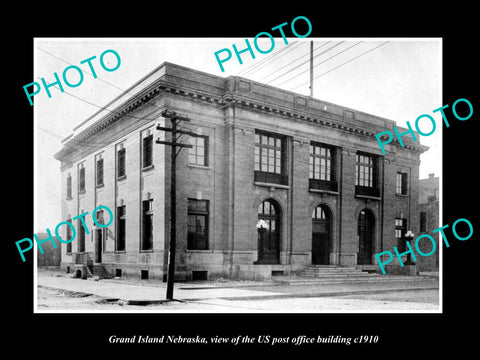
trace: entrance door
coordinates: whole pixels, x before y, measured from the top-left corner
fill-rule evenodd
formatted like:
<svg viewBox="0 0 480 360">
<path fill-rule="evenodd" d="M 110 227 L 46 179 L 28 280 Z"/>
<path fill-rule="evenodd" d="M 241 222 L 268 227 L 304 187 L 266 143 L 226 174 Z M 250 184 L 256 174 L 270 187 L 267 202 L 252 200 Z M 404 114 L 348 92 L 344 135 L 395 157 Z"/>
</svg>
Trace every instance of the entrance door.
<svg viewBox="0 0 480 360">
<path fill-rule="evenodd" d="M 330 218 L 328 208 L 321 205 L 315 208 L 312 214 L 312 264 L 323 265 L 329 265 L 330 247 Z"/>
<path fill-rule="evenodd" d="M 360 212 L 358 220 L 358 229 L 359 247 L 359 251 L 357 257 L 357 263 L 360 265 L 365 265 L 372 264 L 373 246 L 374 236 L 374 218 L 372 213 L 369 209 L 365 209 Z"/>
<path fill-rule="evenodd" d="M 258 237 L 258 259 L 257 263 L 270 264 L 278 264 L 280 261 L 280 213 L 278 204 L 272 200 L 266 200 L 260 204 L 258 211 L 258 218 L 259 220 L 257 225 Z"/>
<path fill-rule="evenodd" d="M 96 229 L 95 232 L 95 263 L 101 263 L 102 261 L 102 253 L 103 233 L 103 229 Z"/>
</svg>

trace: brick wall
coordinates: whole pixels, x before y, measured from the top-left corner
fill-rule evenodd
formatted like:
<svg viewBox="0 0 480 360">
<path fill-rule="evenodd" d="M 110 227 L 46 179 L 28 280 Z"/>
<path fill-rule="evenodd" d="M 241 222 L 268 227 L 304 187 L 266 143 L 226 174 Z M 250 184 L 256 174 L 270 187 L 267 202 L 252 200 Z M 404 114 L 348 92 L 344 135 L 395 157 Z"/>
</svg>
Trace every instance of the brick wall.
<svg viewBox="0 0 480 360">
<path fill-rule="evenodd" d="M 149 129 L 155 137 L 164 135 L 154 131 L 155 120 L 164 107 L 191 118 L 191 122 L 180 125 L 208 137 L 208 166 L 200 166 L 188 164 L 188 149 L 183 149 L 177 157 L 177 272 L 179 278 L 190 278 L 193 271 L 209 271 L 209 277 L 263 278 L 269 276 L 272 269 L 281 269 L 286 272 L 302 269 L 312 262 L 312 210 L 322 203 L 331 213 L 331 240 L 329 260 L 331 264 L 356 265 L 359 248 L 358 217 L 362 209 L 369 209 L 374 217 L 372 263 L 375 254 L 395 247 L 395 217 L 408 218 L 408 227 L 415 233 L 418 228 L 418 180 L 419 152 L 389 145 L 386 156 L 382 157 L 374 136 L 364 130 L 374 131 L 391 127 L 392 121 L 360 113 L 355 114 L 357 122 L 349 123 L 343 117 L 343 108 L 313 99 L 300 99 L 297 95 L 244 80 L 245 84 L 239 87 L 237 78 L 220 79 L 174 65 L 165 75 L 180 88 L 188 85 L 189 92 L 162 91 L 146 106 L 140 106 L 128 116 L 119 119 L 91 137 L 81 146 L 76 146 L 74 151 L 62 156 L 62 212 L 65 218 L 74 217 L 82 211 L 92 211 L 97 205 L 107 205 L 116 217 L 104 233 L 102 262 L 110 273 L 121 267 L 124 276 L 139 277 L 141 270 L 149 270 L 150 277 L 162 278 L 165 272 L 170 229 L 170 147 L 153 143 L 153 168 L 142 169 L 141 149 L 143 136 Z M 285 136 L 285 173 L 288 177 L 288 185 L 254 183 L 254 151 L 256 130 L 267 131 Z M 258 206 L 267 198 L 273 199 L 280 205 L 280 265 L 254 265 L 258 258 L 258 235 L 256 227 Z M 310 140 L 334 146 L 335 160 L 334 172 L 338 183 L 338 191 L 314 191 L 309 188 L 309 150 Z M 188 198 L 209 200 L 208 250 L 187 250 L 187 203 Z M 380 197 L 360 196 L 355 192 L 355 167 L 357 150 L 377 155 Z M 142 200 L 153 199 L 154 233 L 153 251 L 140 251 L 142 228 Z M 126 205 L 126 251 L 115 251 L 117 206 Z M 396 171 L 408 172 L 409 182 L 408 195 L 402 196 L 395 195 Z M 126 178 L 116 178 L 116 153 L 121 143 L 126 150 Z M 242 101 L 225 106 L 211 99 L 222 95 L 228 98 L 236 95 L 255 100 L 262 105 L 253 105 Z M 99 153 L 104 158 L 104 186 L 95 187 L 95 158 Z M 95 256 L 95 240 L 91 216 L 86 216 L 86 223 L 92 234 L 86 236 L 85 251 Z M 82 161 L 85 165 L 86 192 L 78 195 L 78 165 Z M 66 177 L 72 175 L 72 199 L 66 200 Z M 74 258 L 62 250 L 62 265 L 72 264 Z M 316 114 L 320 120 L 312 121 L 309 114 Z M 206 93 L 210 95 L 194 96 L 191 92 Z M 189 141 L 185 134 L 180 141 Z M 74 242 L 72 249 L 75 254 L 77 248 Z M 272 104 L 280 108 L 272 111 Z"/>
</svg>

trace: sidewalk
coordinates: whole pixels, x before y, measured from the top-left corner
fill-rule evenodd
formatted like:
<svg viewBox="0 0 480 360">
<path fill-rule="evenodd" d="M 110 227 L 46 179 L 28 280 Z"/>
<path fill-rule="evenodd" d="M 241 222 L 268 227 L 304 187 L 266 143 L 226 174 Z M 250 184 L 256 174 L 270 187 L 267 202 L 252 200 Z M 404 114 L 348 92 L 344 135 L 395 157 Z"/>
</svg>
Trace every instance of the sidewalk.
<svg viewBox="0 0 480 360">
<path fill-rule="evenodd" d="M 418 278 L 413 281 L 400 280 L 396 280 L 380 282 L 367 282 L 332 284 L 294 284 L 286 285 L 272 281 L 266 282 L 243 282 L 227 281 L 220 283 L 216 282 L 190 283 L 176 283 L 174 290 L 174 299 L 182 301 L 195 301 L 216 299 L 231 300 L 302 298 L 336 296 L 358 294 L 369 294 L 387 292 L 426 290 L 438 289 L 438 279 Z M 42 287 L 78 293 L 90 294 L 110 300 L 121 300 L 130 305 L 144 305 L 165 302 L 166 284 L 161 282 L 151 282 L 147 284 L 139 281 L 107 279 L 96 281 L 90 279 L 84 280 L 55 275 L 39 272 L 37 279 L 37 285 Z"/>
</svg>

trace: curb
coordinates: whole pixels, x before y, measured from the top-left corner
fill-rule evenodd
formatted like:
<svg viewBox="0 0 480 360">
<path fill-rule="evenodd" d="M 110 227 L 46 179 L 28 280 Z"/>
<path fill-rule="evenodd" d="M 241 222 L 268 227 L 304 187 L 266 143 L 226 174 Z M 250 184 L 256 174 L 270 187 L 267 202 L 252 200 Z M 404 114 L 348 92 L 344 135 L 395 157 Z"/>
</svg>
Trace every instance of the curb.
<svg viewBox="0 0 480 360">
<path fill-rule="evenodd" d="M 216 297 L 214 299 L 231 300 L 268 300 L 275 299 L 298 298 L 331 297 L 361 294 L 375 294 L 393 292 L 411 291 L 432 290 L 438 290 L 438 287 L 417 287 L 415 288 L 404 288 L 382 289 L 359 290 L 337 291 L 314 293 L 280 293 L 273 295 L 248 296 Z M 92 293 L 88 293 L 77 291 L 67 290 L 50 286 L 38 285 L 39 287 L 51 290 L 59 291 L 63 293 L 74 294 L 79 297 L 83 297 L 94 296 L 99 298 L 103 301 L 110 302 L 120 301 L 125 305 L 135 305 L 144 306 L 156 304 L 162 304 L 172 302 L 193 302 L 213 299 L 209 297 L 205 297 L 182 299 L 175 299 L 169 300 L 165 299 L 151 300 L 143 300 L 139 299 L 135 300 L 126 300 L 119 298 L 111 298 L 97 295 Z"/>
<path fill-rule="evenodd" d="M 331 297 L 348 295 L 363 294 L 375 294 L 393 292 L 411 291 L 432 290 L 438 290 L 438 287 L 418 287 L 416 288 L 404 288 L 388 289 L 374 290 L 376 289 L 368 290 L 360 290 L 356 291 L 352 290 L 348 291 L 339 291 L 316 293 L 302 293 L 292 294 L 294 293 L 283 294 L 281 293 L 273 295 L 257 296 L 243 296 L 221 297 L 217 297 L 214 299 L 231 300 L 266 300 L 284 298 L 299 298 L 322 297 Z M 197 301 L 208 300 L 213 298 L 191 298 L 187 299 L 181 300 L 182 302 Z"/>
</svg>

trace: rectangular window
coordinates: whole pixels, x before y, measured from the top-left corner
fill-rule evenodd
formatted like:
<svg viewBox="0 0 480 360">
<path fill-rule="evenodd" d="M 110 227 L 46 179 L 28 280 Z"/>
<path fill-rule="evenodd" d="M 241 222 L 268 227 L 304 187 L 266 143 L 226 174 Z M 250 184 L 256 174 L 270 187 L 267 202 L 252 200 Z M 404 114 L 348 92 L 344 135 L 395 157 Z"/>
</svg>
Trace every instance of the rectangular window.
<svg viewBox="0 0 480 360">
<path fill-rule="evenodd" d="M 395 234 L 397 241 L 397 246 L 400 251 L 400 252 L 404 252 L 406 249 L 406 245 L 404 239 L 404 238 L 406 231 L 406 219 L 396 218 L 395 221 Z"/>
<path fill-rule="evenodd" d="M 426 232 L 426 222 L 427 218 L 426 217 L 427 213 L 425 212 L 420 212 L 420 227 L 419 231 L 422 232 Z"/>
<path fill-rule="evenodd" d="M 124 148 L 122 148 L 117 151 L 117 178 L 121 178 L 125 176 L 126 176 L 126 149 Z"/>
<path fill-rule="evenodd" d="M 81 192 L 85 192 L 85 168 L 83 163 L 82 163 L 78 165 L 78 191 Z"/>
<path fill-rule="evenodd" d="M 194 147 L 190 148 L 189 147 L 188 162 L 190 164 L 205 166 L 208 166 L 208 137 L 204 136 L 190 136 L 190 144 Z"/>
<path fill-rule="evenodd" d="M 255 156 L 254 161 L 255 167 L 255 171 L 259 171 L 280 174 L 283 172 L 283 137 L 276 135 L 259 133 L 255 133 Z"/>
<path fill-rule="evenodd" d="M 152 166 L 153 162 L 153 135 L 151 134 L 143 138 L 142 149 L 143 158 L 143 162 L 142 167 L 145 168 Z"/>
<path fill-rule="evenodd" d="M 192 250 L 208 250 L 208 232 L 209 210 L 209 201 L 207 200 L 188 199 L 188 214 L 187 225 L 188 229 L 187 240 L 187 249 Z"/>
<path fill-rule="evenodd" d="M 126 207 L 125 205 L 123 206 L 118 206 L 117 209 L 117 218 L 116 237 L 115 250 L 118 251 L 125 251 L 126 226 Z"/>
<path fill-rule="evenodd" d="M 267 183 L 273 183 L 277 184 L 288 185 L 288 175 L 285 175 L 285 149 L 286 139 L 284 136 L 275 134 L 265 133 L 257 131 L 255 135 L 254 160 L 255 180 L 256 182 Z"/>
<path fill-rule="evenodd" d="M 397 172 L 396 183 L 396 193 L 406 195 L 407 193 L 407 181 L 408 177 L 407 173 L 405 173 Z"/>
<path fill-rule="evenodd" d="M 78 220 L 77 218 L 77 224 L 76 228 L 78 239 L 77 251 L 80 253 L 83 252 L 85 252 L 85 229 L 82 223 L 82 221 L 80 217 Z"/>
<path fill-rule="evenodd" d="M 96 164 L 96 184 L 97 186 L 101 186 L 104 185 L 104 162 L 101 154 L 99 155 L 97 155 Z"/>
<path fill-rule="evenodd" d="M 310 168 L 309 175 L 310 173 L 310 179 L 314 179 L 328 181 L 332 181 L 332 149 L 326 146 L 312 143 L 310 146 L 310 158 L 309 162 Z"/>
<path fill-rule="evenodd" d="M 67 199 L 71 199 L 72 197 L 72 178 L 70 174 L 71 173 L 69 173 L 66 180 L 66 197 Z"/>
<path fill-rule="evenodd" d="M 142 233 L 141 250 L 153 250 L 153 200 L 149 199 L 151 200 L 146 200 L 142 202 Z"/>
<path fill-rule="evenodd" d="M 73 236 L 72 229 L 70 226 L 67 226 L 66 229 L 66 240 L 70 240 L 72 237 Z M 72 242 L 68 242 L 66 245 L 66 252 L 67 254 L 71 254 L 72 250 Z M 72 219 L 67 219 L 67 222 L 72 223 Z"/>
<path fill-rule="evenodd" d="M 374 187 L 374 157 L 371 155 L 357 153 L 356 158 L 356 185 L 366 187 Z"/>
</svg>

